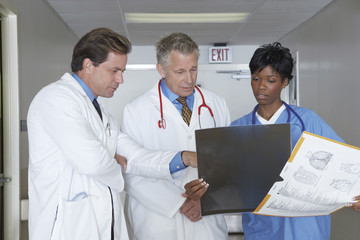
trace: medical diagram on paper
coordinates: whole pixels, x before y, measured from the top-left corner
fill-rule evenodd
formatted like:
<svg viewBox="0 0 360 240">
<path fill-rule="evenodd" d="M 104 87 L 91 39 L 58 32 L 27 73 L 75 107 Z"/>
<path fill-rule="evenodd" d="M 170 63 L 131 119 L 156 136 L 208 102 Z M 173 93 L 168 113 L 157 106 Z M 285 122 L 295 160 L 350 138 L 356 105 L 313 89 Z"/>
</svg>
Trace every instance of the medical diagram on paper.
<svg viewBox="0 0 360 240">
<path fill-rule="evenodd" d="M 316 135 L 304 132 L 301 139 L 304 141 L 299 141 L 288 161 L 280 174 L 283 180 L 274 184 L 267 195 L 259 206 L 253 213 L 257 214 L 279 216 L 309 216 L 326 215 L 344 207 L 345 204 L 351 202 L 353 197 L 358 195 L 360 184 L 360 149 L 355 147 L 324 138 Z"/>
</svg>

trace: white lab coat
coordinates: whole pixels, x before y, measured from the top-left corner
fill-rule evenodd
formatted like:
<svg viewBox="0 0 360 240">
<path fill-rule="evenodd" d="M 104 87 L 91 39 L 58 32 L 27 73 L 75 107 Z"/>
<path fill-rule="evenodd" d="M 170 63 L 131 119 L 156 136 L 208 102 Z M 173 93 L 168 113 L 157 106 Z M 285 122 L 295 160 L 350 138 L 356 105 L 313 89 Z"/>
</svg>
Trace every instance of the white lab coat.
<svg viewBox="0 0 360 240">
<path fill-rule="evenodd" d="M 29 232 L 30 240 L 49 240 L 55 223 L 56 211 L 60 198 L 70 201 L 78 192 L 87 192 L 90 196 L 96 218 L 97 228 L 101 240 L 110 239 L 112 214 L 111 198 L 108 186 L 112 192 L 115 220 L 114 230 L 116 240 L 127 240 L 128 236 L 120 194 L 124 186 L 124 182 L 120 166 L 114 158 L 115 151 L 127 157 L 129 162 L 134 159 L 133 164 L 129 163 L 129 173 L 145 175 L 157 174 L 169 179 L 171 176 L 165 166 L 177 152 L 169 152 L 155 153 L 140 148 L 129 138 L 125 134 L 121 134 L 117 123 L 111 115 L 101 106 L 103 120 L 102 122 L 92 103 L 80 85 L 70 74 L 65 73 L 60 80 L 45 87 L 37 94 L 30 106 L 28 114 L 29 160 Z M 157 161 L 154 167 L 143 170 L 137 167 L 136 159 L 146 158 L 154 158 L 156 155 Z M 75 225 L 77 220 L 73 219 Z"/>
<path fill-rule="evenodd" d="M 180 213 L 179 209 L 185 199 L 181 195 L 184 191 L 184 184 L 199 177 L 196 168 L 189 167 L 173 174 L 173 178 L 165 178 L 161 176 L 152 178 L 147 178 L 129 173 L 125 173 L 126 189 L 128 196 L 128 205 L 127 212 L 131 229 L 135 239 L 140 240 L 216 240 L 227 239 L 228 235 L 225 221 L 222 215 L 205 216 L 200 221 L 193 223 Z M 172 103 L 162 94 L 163 111 L 166 122 L 166 129 L 159 128 L 160 113 L 158 89 L 156 85 L 150 90 L 133 101 L 125 107 L 121 130 L 126 133 L 142 146 L 149 149 L 158 150 L 172 150 L 177 151 L 186 150 L 195 151 L 195 130 L 199 129 L 198 106 L 203 103 L 201 97 L 196 89 L 193 111 L 189 127 L 183 120 L 181 115 Z M 230 122 L 229 112 L 225 101 L 217 95 L 206 90 L 202 90 L 206 102 L 213 111 L 217 127 L 228 126 Z M 207 128 L 215 126 L 207 108 L 201 108 L 201 128 Z"/>
</svg>

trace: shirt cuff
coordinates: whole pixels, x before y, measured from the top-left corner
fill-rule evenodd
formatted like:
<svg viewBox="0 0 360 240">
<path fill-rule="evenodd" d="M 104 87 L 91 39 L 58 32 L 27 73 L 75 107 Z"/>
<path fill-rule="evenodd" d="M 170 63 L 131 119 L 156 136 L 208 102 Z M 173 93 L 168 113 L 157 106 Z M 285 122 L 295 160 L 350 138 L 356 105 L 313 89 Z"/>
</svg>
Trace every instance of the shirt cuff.
<svg viewBox="0 0 360 240">
<path fill-rule="evenodd" d="M 185 168 L 185 165 L 183 163 L 182 158 L 181 156 L 182 152 L 178 152 L 173 158 L 169 164 L 170 173 L 172 174 L 172 173 L 176 172 Z"/>
</svg>

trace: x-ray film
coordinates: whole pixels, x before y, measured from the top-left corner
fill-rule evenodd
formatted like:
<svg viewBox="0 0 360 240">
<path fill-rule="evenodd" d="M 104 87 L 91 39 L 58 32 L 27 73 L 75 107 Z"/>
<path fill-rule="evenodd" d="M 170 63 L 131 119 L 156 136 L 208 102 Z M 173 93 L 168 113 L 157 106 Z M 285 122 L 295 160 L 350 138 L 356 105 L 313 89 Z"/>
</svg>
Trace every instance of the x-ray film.
<svg viewBox="0 0 360 240">
<path fill-rule="evenodd" d="M 275 181 L 279 180 L 279 175 L 283 167 L 289 158 L 291 149 L 290 142 L 290 124 L 272 124 L 266 125 L 236 126 L 198 130 L 195 132 L 199 178 L 203 178 L 210 186 L 201 199 L 201 212 L 203 216 L 208 215 L 222 213 L 251 212 L 258 206 L 271 188 Z"/>
</svg>

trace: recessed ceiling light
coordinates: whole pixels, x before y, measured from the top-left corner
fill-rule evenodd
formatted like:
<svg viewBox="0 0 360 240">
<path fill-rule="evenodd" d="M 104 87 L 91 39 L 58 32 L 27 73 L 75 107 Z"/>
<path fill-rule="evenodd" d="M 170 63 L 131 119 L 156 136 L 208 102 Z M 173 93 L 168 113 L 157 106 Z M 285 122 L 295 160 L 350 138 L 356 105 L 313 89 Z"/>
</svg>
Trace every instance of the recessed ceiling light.
<svg viewBox="0 0 360 240">
<path fill-rule="evenodd" d="M 127 70 L 149 70 L 156 69 L 156 65 L 154 64 L 127 64 L 126 67 Z"/>
<path fill-rule="evenodd" d="M 227 23 L 244 22 L 250 13 L 125 13 L 126 23 Z"/>
</svg>

